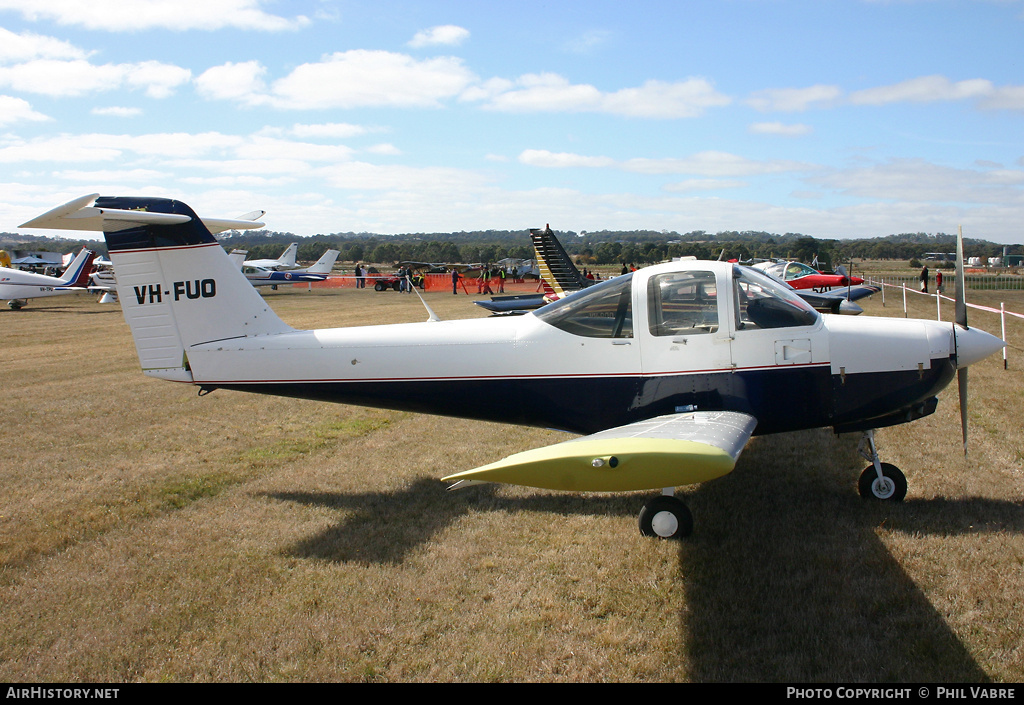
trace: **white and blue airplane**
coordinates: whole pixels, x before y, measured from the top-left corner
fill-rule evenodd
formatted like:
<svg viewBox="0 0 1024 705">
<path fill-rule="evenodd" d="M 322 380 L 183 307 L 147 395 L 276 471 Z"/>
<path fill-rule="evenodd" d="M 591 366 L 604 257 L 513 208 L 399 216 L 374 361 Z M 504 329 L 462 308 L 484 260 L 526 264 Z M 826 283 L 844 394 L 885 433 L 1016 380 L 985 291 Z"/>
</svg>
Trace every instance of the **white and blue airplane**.
<svg viewBox="0 0 1024 705">
<path fill-rule="evenodd" d="M 243 261 L 247 251 L 235 249 L 228 256 L 240 266 L 243 273 L 253 286 L 270 286 L 276 290 L 277 286 L 308 282 L 317 282 L 325 280 L 332 270 L 340 251 L 332 249 L 326 250 L 316 263 L 304 269 L 298 269 L 286 271 L 279 271 L 253 265 L 249 262 Z"/>
<path fill-rule="evenodd" d="M 103 231 L 116 272 L 119 297 L 145 375 L 197 386 L 203 392 L 226 389 L 563 429 L 583 436 L 448 475 L 455 487 L 491 481 L 567 491 L 663 490 L 640 511 L 641 533 L 673 539 L 690 534 L 694 519 L 673 488 L 711 480 L 731 471 L 750 436 L 822 427 L 863 433 L 862 446 L 871 463 L 862 473 L 858 487 L 865 498 L 901 501 L 908 490 L 903 473 L 878 459 L 873 429 L 909 422 L 935 412 L 938 393 L 958 375 L 966 449 L 966 368 L 1001 349 L 1004 341 L 966 324 L 966 305 L 959 299 L 956 322 L 822 315 L 793 292 L 760 272 L 734 263 L 692 260 L 654 266 L 601 282 L 522 316 L 297 331 L 280 319 L 243 276 L 198 216 L 180 201 L 147 197 L 84 197 L 89 217 L 69 215 L 64 205 L 21 226 L 43 228 L 73 216 L 77 227 Z"/>
<path fill-rule="evenodd" d="M 89 274 L 95 255 L 93 251 L 83 248 L 65 270 L 61 277 L 53 277 L 0 266 L 0 299 L 8 299 L 8 307 L 16 310 L 26 306 L 28 299 L 84 292 L 88 291 Z"/>
</svg>

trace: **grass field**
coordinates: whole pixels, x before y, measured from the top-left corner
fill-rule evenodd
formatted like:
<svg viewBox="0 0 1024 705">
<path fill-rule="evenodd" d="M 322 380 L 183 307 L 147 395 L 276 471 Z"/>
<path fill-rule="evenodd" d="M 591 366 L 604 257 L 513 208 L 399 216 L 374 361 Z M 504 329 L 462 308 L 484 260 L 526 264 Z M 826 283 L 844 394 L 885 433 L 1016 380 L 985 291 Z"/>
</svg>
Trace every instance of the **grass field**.
<svg viewBox="0 0 1024 705">
<path fill-rule="evenodd" d="M 855 482 L 866 462 L 856 453 L 857 438 L 824 430 L 752 439 L 733 474 L 684 492 L 697 520 L 694 536 L 680 544 L 640 538 L 635 517 L 646 495 L 576 495 L 488 485 L 448 494 L 438 477 L 566 437 L 551 431 L 219 391 L 199 399 L 194 388 L 144 378 L 119 308 L 72 296 L 32 301 L 23 311 L 0 310 L 5 410 L 0 517 L 0 681 L 496 681 L 1019 682 L 1024 679 L 1024 321 L 1011 320 L 1009 371 L 997 355 L 971 369 L 971 455 L 962 458 L 955 386 L 943 392 L 936 415 L 877 433 L 880 454 L 906 471 L 911 489 L 901 506 L 864 504 Z M 416 297 L 361 290 L 291 291 L 266 294 L 275 311 L 297 328 L 424 320 Z M 484 315 L 465 297 L 433 293 L 428 300 L 443 318 Z M 1024 311 L 1022 293 L 972 292 L 972 301 Z M 864 303 L 867 315 L 903 315 L 901 298 L 876 296 Z M 934 301 L 911 295 L 910 315 L 935 318 Z M 997 317 L 972 311 L 971 324 L 999 333 Z"/>
</svg>

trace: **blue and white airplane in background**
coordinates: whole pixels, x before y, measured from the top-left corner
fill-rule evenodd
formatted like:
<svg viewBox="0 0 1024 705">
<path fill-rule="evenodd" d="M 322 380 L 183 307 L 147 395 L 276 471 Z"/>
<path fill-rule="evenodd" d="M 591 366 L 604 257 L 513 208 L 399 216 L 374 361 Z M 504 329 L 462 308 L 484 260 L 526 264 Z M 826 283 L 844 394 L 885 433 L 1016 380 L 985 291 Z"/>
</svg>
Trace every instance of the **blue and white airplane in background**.
<svg viewBox="0 0 1024 705">
<path fill-rule="evenodd" d="M 317 282 L 325 280 L 332 270 L 340 251 L 332 249 L 326 250 L 316 263 L 304 269 L 297 269 L 286 271 L 279 271 L 253 265 L 244 260 L 247 251 L 235 249 L 228 256 L 240 267 L 242 272 L 253 286 L 271 286 L 275 291 L 278 285 L 287 285 L 306 282 Z"/>
<path fill-rule="evenodd" d="M 166 198 L 89 196 L 39 216 L 21 227 L 61 227 L 72 218 L 77 229 L 103 230 L 116 273 L 120 300 L 145 375 L 197 386 L 204 392 L 226 389 L 562 429 L 583 437 L 514 455 L 477 468 L 453 468 L 446 479 L 458 487 L 489 481 L 577 492 L 663 490 L 640 511 L 640 531 L 646 535 L 674 538 L 690 534 L 694 519 L 673 488 L 715 479 L 731 471 L 750 436 L 829 426 L 837 432 L 862 432 L 864 453 L 871 463 L 860 476 L 859 491 L 866 498 L 899 502 L 908 490 L 903 472 L 878 458 L 873 429 L 909 422 L 935 412 L 940 392 L 958 375 L 965 448 L 967 367 L 1002 349 L 1003 340 L 966 324 L 966 304 L 958 298 L 956 323 L 895 318 L 823 315 L 789 289 L 756 270 L 728 262 L 689 260 L 653 266 L 598 283 L 525 315 L 297 331 L 280 319 L 248 282 L 201 220 L 186 204 Z"/>
<path fill-rule="evenodd" d="M 16 310 L 26 306 L 28 299 L 75 293 L 87 292 L 90 272 L 95 255 L 93 251 L 83 248 L 68 266 L 61 277 L 53 277 L 0 266 L 0 299 L 8 299 L 8 307 Z"/>
</svg>

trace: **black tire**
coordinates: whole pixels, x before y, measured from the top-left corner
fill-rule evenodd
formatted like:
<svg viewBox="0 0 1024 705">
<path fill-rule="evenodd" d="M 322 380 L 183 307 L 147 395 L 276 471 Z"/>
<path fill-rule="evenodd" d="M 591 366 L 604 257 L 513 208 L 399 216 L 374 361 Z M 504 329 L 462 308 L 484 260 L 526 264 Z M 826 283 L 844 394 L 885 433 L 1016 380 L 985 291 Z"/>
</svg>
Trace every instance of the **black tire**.
<svg viewBox="0 0 1024 705">
<path fill-rule="evenodd" d="M 393 282 L 392 287 L 394 291 L 400 291 L 401 286 L 399 282 L 395 281 L 397 282 Z"/>
<path fill-rule="evenodd" d="M 638 521 L 641 535 L 666 539 L 679 539 L 689 536 L 693 529 L 693 519 L 692 514 L 686 505 L 680 500 L 674 497 L 662 494 L 645 504 L 640 513 Z"/>
<path fill-rule="evenodd" d="M 380 292 L 385 290 L 385 286 L 379 281 L 377 281 L 374 285 L 374 290 Z"/>
<path fill-rule="evenodd" d="M 900 469 L 890 463 L 880 463 L 884 480 L 879 480 L 877 473 L 873 464 L 868 466 L 861 474 L 858 485 L 859 493 L 862 498 L 876 501 L 899 502 L 905 498 L 907 491 L 907 480 Z"/>
</svg>

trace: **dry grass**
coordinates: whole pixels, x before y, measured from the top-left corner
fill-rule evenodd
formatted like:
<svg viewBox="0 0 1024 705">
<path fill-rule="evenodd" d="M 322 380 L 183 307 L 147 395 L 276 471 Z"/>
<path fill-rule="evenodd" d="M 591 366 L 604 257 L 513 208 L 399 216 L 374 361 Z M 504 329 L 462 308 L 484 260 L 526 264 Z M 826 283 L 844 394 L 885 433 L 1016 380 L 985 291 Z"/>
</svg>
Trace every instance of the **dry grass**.
<svg viewBox="0 0 1024 705">
<path fill-rule="evenodd" d="M 855 480 L 865 462 L 855 453 L 856 439 L 820 431 L 753 439 L 733 474 L 687 492 L 698 523 L 694 537 L 682 544 L 643 540 L 634 520 L 644 495 L 572 495 L 493 485 L 447 494 L 437 477 L 563 437 L 551 431 L 224 392 L 197 399 L 194 389 L 144 378 L 118 308 L 71 297 L 34 302 L 21 312 L 0 311 L 4 354 L 7 461 L 0 470 L 0 680 L 15 681 L 1005 681 L 1024 679 L 1024 460 L 1021 441 L 1024 356 L 1012 354 L 1009 372 L 997 357 L 971 369 L 971 458 L 961 457 L 955 389 L 945 391 L 935 416 L 877 433 L 881 453 L 908 473 L 911 491 L 901 507 L 864 505 L 856 495 Z M 322 292 L 286 291 L 267 296 L 283 318 L 300 328 L 425 319 L 415 296 L 344 290 Z M 483 315 L 463 296 L 433 294 L 428 301 L 444 318 Z M 903 315 L 890 299 L 884 311 L 877 296 L 865 306 L 870 314 Z M 912 299 L 912 314 L 934 318 L 934 303 Z M 979 313 L 971 321 L 991 331 L 999 328 Z M 1024 341 L 1024 327 L 1016 324 L 1010 340 Z"/>
</svg>

